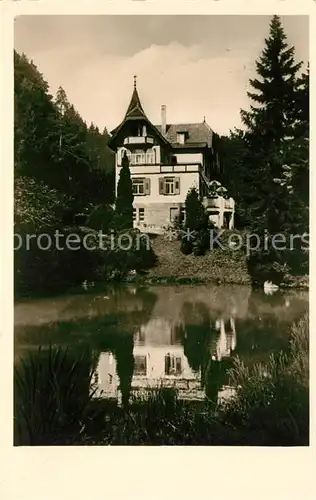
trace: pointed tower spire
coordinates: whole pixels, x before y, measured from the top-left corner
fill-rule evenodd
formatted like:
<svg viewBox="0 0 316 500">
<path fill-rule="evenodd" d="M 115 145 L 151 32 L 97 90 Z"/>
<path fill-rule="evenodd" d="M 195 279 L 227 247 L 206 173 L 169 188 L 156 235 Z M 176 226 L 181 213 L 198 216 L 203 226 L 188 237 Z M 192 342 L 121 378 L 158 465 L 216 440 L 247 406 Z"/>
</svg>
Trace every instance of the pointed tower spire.
<svg viewBox="0 0 316 500">
<path fill-rule="evenodd" d="M 142 107 L 138 93 L 137 88 L 137 77 L 138 76 L 134 75 L 134 87 L 132 97 L 126 113 L 125 118 L 132 117 L 146 117 L 146 116 Z"/>
</svg>

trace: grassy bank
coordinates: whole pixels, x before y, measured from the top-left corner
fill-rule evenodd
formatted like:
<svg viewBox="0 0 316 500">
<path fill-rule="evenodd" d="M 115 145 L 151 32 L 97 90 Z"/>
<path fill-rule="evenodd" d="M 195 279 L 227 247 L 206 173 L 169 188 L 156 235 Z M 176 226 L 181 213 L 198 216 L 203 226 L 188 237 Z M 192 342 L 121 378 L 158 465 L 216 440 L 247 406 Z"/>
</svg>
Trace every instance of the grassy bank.
<svg viewBox="0 0 316 500">
<path fill-rule="evenodd" d="M 159 387 L 139 395 L 132 395 L 129 402 L 121 406 L 114 400 L 96 399 L 93 393 L 92 375 L 95 367 L 92 353 L 77 354 L 60 348 L 30 353 L 15 369 L 15 445 L 42 445 L 57 444 L 80 445 L 264 445 L 284 446 L 309 445 L 309 368 L 308 359 L 309 339 L 308 318 L 306 314 L 300 321 L 291 327 L 289 352 L 271 356 L 266 363 L 246 366 L 237 358 L 229 374 L 231 387 L 236 395 L 222 404 L 209 400 L 197 401 L 185 401 L 178 398 L 176 390 Z"/>
<path fill-rule="evenodd" d="M 137 275 L 127 277 L 126 282 L 138 282 L 146 284 L 231 284 L 249 285 L 253 283 L 247 264 L 247 257 L 243 249 L 237 250 L 230 249 L 227 244 L 228 237 L 230 233 L 228 231 L 223 242 L 225 249 L 215 248 L 203 255 L 183 254 L 180 249 L 180 241 L 175 239 L 170 241 L 168 236 L 160 235 L 151 237 L 151 245 L 157 260 L 156 264 L 145 272 Z M 280 284 L 280 288 L 309 289 L 309 277 L 305 275 L 303 276 L 287 276 L 285 282 Z"/>
<path fill-rule="evenodd" d="M 157 263 L 153 268 L 149 269 L 144 280 L 149 283 L 221 283 L 244 284 L 250 284 L 251 280 L 247 268 L 246 255 L 241 251 L 215 249 L 202 256 L 188 255 L 184 255 L 180 250 L 180 242 L 176 240 L 170 241 L 163 236 L 157 236 L 151 240 L 153 249 L 157 258 Z"/>
</svg>

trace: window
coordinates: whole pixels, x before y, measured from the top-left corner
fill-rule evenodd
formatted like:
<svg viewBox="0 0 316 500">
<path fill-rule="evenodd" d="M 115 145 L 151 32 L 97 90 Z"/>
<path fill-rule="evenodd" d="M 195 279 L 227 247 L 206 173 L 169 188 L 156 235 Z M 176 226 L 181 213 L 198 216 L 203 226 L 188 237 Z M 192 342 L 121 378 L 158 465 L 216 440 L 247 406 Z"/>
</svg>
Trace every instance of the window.
<svg viewBox="0 0 316 500">
<path fill-rule="evenodd" d="M 174 179 L 166 179 L 165 182 L 165 194 L 175 194 L 175 183 Z"/>
<path fill-rule="evenodd" d="M 183 205 L 180 210 L 180 220 L 181 222 L 185 222 L 185 208 Z"/>
<path fill-rule="evenodd" d="M 148 178 L 134 178 L 136 179 L 132 179 L 133 189 L 133 194 L 136 196 L 150 195 L 150 179 Z"/>
<path fill-rule="evenodd" d="M 142 128 L 142 126 L 138 123 L 131 123 L 130 126 L 130 135 L 134 137 L 139 136 L 141 136 Z"/>
<path fill-rule="evenodd" d="M 133 211 L 133 221 L 137 223 L 137 224 L 140 222 L 144 222 L 145 218 L 145 212 L 144 208 L 134 208 Z"/>
<path fill-rule="evenodd" d="M 146 156 L 145 161 L 146 159 L 146 164 L 155 164 L 156 162 L 155 150 L 153 149 L 151 149 L 146 152 Z"/>
<path fill-rule="evenodd" d="M 133 194 L 136 195 L 144 195 L 145 189 L 144 183 L 144 179 L 133 179 L 132 183 L 133 187 Z"/>
<path fill-rule="evenodd" d="M 139 222 L 143 222 L 145 218 L 145 213 L 144 208 L 139 208 Z"/>
<path fill-rule="evenodd" d="M 176 219 L 179 215 L 179 209 L 176 207 L 171 207 L 170 210 L 170 221 L 171 223 L 175 222 Z"/>
<path fill-rule="evenodd" d="M 155 152 L 153 151 L 149 151 L 151 152 L 143 153 L 145 152 L 137 153 L 132 153 L 131 156 L 130 160 L 132 165 L 135 164 L 154 164 L 155 162 Z"/>
<path fill-rule="evenodd" d="M 146 163 L 145 156 L 145 154 L 143 153 L 135 153 L 133 154 L 132 155 L 132 163 L 135 164 L 142 164 Z"/>
<path fill-rule="evenodd" d="M 169 177 L 167 178 L 160 178 L 159 181 L 159 194 L 170 195 L 175 195 L 180 194 L 180 178 L 178 177 Z"/>
<path fill-rule="evenodd" d="M 185 133 L 183 132 L 178 132 L 177 135 L 177 143 L 182 144 L 186 143 L 185 142 Z"/>
<path fill-rule="evenodd" d="M 181 375 L 182 371 L 182 362 L 181 357 L 178 357 L 168 354 L 165 357 L 165 374 L 168 375 Z"/>
<path fill-rule="evenodd" d="M 137 375 L 141 375 L 146 376 L 147 372 L 147 357 L 143 355 L 137 355 L 135 356 L 134 357 L 134 374 Z"/>
<path fill-rule="evenodd" d="M 151 148 L 146 152 L 143 151 L 145 150 L 138 149 L 133 152 L 133 153 L 129 150 L 123 149 L 118 157 L 118 161 L 121 163 L 122 159 L 124 155 L 124 151 L 127 151 L 126 152 L 130 165 L 149 164 L 155 164 L 156 162 L 156 154 L 155 150 Z"/>
</svg>

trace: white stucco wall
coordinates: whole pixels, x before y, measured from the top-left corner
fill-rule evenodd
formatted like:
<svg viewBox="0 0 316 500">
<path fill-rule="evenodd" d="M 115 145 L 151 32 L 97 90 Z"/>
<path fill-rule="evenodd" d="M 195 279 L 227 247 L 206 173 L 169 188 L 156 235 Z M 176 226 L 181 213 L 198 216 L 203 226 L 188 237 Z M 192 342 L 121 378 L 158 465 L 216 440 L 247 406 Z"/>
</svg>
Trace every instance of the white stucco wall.
<svg viewBox="0 0 316 500">
<path fill-rule="evenodd" d="M 134 206 L 141 205 L 160 203 L 184 203 L 189 189 L 193 187 L 199 188 L 199 175 L 198 171 L 194 172 L 177 172 L 150 174 L 146 173 L 151 167 L 144 167 L 143 172 L 145 173 L 138 175 L 131 172 L 131 177 L 135 178 L 143 176 L 150 179 L 150 195 L 134 196 Z M 159 179 L 163 177 L 180 177 L 180 193 L 176 195 L 165 195 L 159 194 Z M 139 171 L 139 167 L 137 167 L 137 171 Z M 134 170 L 132 166 L 131 171 Z"/>
<path fill-rule="evenodd" d="M 178 164 L 179 163 L 195 163 L 197 162 L 202 164 L 203 162 L 203 154 L 201 153 L 178 153 L 173 156 L 176 156 Z"/>
</svg>

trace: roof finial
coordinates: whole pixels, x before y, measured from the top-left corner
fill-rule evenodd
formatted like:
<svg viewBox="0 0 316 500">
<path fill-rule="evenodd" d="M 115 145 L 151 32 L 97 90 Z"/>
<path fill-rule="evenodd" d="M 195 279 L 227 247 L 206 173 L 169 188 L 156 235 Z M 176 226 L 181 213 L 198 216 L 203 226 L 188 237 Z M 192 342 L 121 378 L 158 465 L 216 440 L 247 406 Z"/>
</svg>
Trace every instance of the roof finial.
<svg viewBox="0 0 316 500">
<path fill-rule="evenodd" d="M 134 77 L 134 89 L 136 89 L 136 85 L 137 75 L 134 75 L 133 79 Z"/>
</svg>

